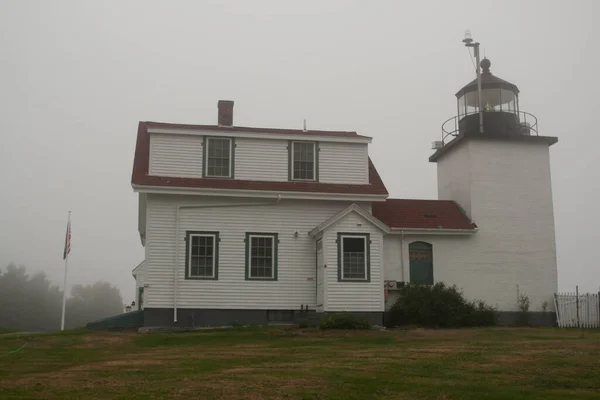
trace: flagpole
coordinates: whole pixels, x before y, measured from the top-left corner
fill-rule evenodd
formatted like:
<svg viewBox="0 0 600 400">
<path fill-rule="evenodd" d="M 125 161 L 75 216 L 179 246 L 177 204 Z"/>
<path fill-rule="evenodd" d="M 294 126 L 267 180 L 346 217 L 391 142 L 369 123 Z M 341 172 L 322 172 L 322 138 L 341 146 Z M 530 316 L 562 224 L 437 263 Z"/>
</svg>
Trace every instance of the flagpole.
<svg viewBox="0 0 600 400">
<path fill-rule="evenodd" d="M 66 298 L 67 294 L 67 275 L 68 263 L 69 251 L 65 249 L 65 265 L 64 274 L 63 295 L 62 306 L 61 327 L 61 331 L 64 331 L 65 319 Z M 70 221 L 71 211 L 69 211 L 67 230 L 67 236 L 66 240 L 70 240 L 69 235 L 70 237 Z M 65 245 L 66 247 L 66 242 Z"/>
</svg>

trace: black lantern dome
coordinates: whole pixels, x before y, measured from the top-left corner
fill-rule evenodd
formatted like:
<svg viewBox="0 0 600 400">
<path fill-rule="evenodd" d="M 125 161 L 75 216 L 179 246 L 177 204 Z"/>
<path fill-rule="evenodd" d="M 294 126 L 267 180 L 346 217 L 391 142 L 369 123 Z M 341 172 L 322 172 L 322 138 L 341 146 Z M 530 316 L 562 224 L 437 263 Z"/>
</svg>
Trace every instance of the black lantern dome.
<svg viewBox="0 0 600 400">
<path fill-rule="evenodd" d="M 512 113 L 517 113 L 518 109 L 518 96 L 519 90 L 516 85 L 493 75 L 490 71 L 491 63 L 489 59 L 485 58 L 480 62 L 481 70 L 482 101 L 484 111 L 502 111 Z M 459 109 L 459 116 L 467 114 L 469 110 L 477 111 L 478 107 L 478 93 L 477 78 L 456 93 Z"/>
<path fill-rule="evenodd" d="M 496 136 L 530 135 L 532 130 L 537 135 L 537 122 L 534 116 L 519 110 L 519 90 L 517 86 L 492 74 L 490 70 L 491 64 L 490 59 L 485 58 L 480 62 L 481 72 L 481 94 L 482 104 L 480 116 L 478 85 L 478 80 L 476 79 L 466 85 L 456 93 L 458 115 L 443 124 L 443 142 L 448 135 L 457 136 L 458 134 Z"/>
</svg>

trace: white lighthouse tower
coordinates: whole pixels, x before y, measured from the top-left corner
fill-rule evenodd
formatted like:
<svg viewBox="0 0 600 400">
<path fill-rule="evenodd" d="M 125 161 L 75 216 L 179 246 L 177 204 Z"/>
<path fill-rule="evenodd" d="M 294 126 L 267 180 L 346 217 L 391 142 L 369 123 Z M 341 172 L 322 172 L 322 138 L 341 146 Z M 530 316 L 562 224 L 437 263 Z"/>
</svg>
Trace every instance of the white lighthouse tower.
<svg viewBox="0 0 600 400">
<path fill-rule="evenodd" d="M 491 73 L 491 62 L 484 58 L 479 64 L 478 45 L 468 38 L 464 42 L 470 47 L 474 47 L 477 60 L 477 78 L 457 92 L 457 115 L 444 123 L 442 141 L 434 142 L 435 153 L 428 160 L 437 163 L 438 199 L 456 201 L 479 228 L 469 247 L 469 254 L 464 255 L 463 279 L 474 297 L 484 298 L 504 312 L 502 318 L 511 318 L 511 312 L 517 311 L 517 296 L 527 295 L 531 301 L 530 311 L 554 311 L 553 296 L 557 289 L 557 267 L 549 147 L 559 140 L 555 137 L 541 136 L 537 128 L 537 118 L 519 109 L 519 91 L 516 85 L 501 79 Z M 551 314 L 538 314 L 538 318 L 550 318 Z"/>
</svg>

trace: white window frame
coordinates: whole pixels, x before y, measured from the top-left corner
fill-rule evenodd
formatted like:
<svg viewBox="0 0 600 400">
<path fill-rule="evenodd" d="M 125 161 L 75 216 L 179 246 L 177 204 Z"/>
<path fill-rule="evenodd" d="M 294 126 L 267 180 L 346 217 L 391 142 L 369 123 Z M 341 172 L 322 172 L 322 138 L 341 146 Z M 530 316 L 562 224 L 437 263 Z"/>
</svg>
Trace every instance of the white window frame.
<svg viewBox="0 0 600 400">
<path fill-rule="evenodd" d="M 205 177 L 214 178 L 232 178 L 233 151 L 233 139 L 229 137 L 218 137 L 206 136 L 206 149 L 205 154 L 206 160 L 204 160 L 205 173 Z M 229 140 L 229 172 L 228 176 L 220 175 L 211 175 L 207 172 L 209 172 L 208 166 L 210 155 L 209 157 L 210 143 L 210 139 L 219 140 Z"/>
<path fill-rule="evenodd" d="M 316 142 L 300 141 L 292 141 L 291 144 L 291 172 L 290 177 L 291 175 L 291 180 L 296 181 L 316 181 L 317 171 L 317 146 Z M 313 177 L 309 179 L 295 178 L 294 175 L 295 171 L 294 166 L 294 153 L 295 155 L 294 147 L 296 143 L 305 144 L 312 144 L 313 148 Z"/>
<path fill-rule="evenodd" d="M 247 256 L 248 270 L 248 280 L 275 280 L 275 269 L 276 261 L 275 259 L 276 255 L 275 248 L 276 244 L 275 241 L 277 240 L 275 235 L 267 234 L 248 234 L 248 252 Z M 271 276 L 254 276 L 256 277 L 251 276 L 252 268 L 252 256 L 252 238 L 271 238 L 272 243 L 271 272 Z"/>
<path fill-rule="evenodd" d="M 340 238 L 340 256 L 341 264 L 340 269 L 341 273 L 340 276 L 342 281 L 368 281 L 368 264 L 371 260 L 368 260 L 369 254 L 367 246 L 369 245 L 369 240 L 368 236 L 364 235 L 356 234 L 358 235 L 341 235 Z M 344 238 L 357 239 L 362 239 L 364 244 L 364 278 L 346 278 L 344 275 L 345 270 L 344 265 Z"/>
<path fill-rule="evenodd" d="M 188 248 L 188 272 L 187 276 L 192 279 L 201 279 L 203 278 L 208 279 L 210 278 L 215 279 L 216 267 L 215 263 L 216 261 L 216 256 L 217 236 L 214 234 L 192 233 L 194 234 L 189 234 L 189 240 L 190 242 Z M 213 237 L 212 256 L 212 276 L 204 275 L 192 275 L 192 256 L 193 238 L 196 237 Z"/>
</svg>

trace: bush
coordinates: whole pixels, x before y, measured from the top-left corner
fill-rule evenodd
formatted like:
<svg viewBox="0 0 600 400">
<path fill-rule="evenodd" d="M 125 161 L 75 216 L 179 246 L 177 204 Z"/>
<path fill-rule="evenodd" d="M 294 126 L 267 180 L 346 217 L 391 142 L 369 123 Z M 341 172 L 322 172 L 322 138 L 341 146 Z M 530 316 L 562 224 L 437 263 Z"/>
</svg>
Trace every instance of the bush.
<svg viewBox="0 0 600 400">
<path fill-rule="evenodd" d="M 529 325 L 529 316 L 530 300 L 528 296 L 524 294 L 519 294 L 517 301 L 519 311 L 517 319 L 517 325 L 521 326 L 525 326 Z"/>
<path fill-rule="evenodd" d="M 348 330 L 353 330 L 370 329 L 370 325 L 369 321 L 363 318 L 359 318 L 355 316 L 348 314 L 335 314 L 328 317 L 324 318 L 320 321 L 319 328 L 323 330 L 339 329 Z"/>
<path fill-rule="evenodd" d="M 403 287 L 400 292 L 400 297 L 387 314 L 386 325 L 390 327 L 405 325 L 416 325 L 431 328 L 445 328 L 495 325 L 497 321 L 497 314 L 495 309 L 482 301 L 467 301 L 460 290 L 455 286 L 448 286 L 441 282 L 431 286 L 409 284 Z"/>
</svg>

